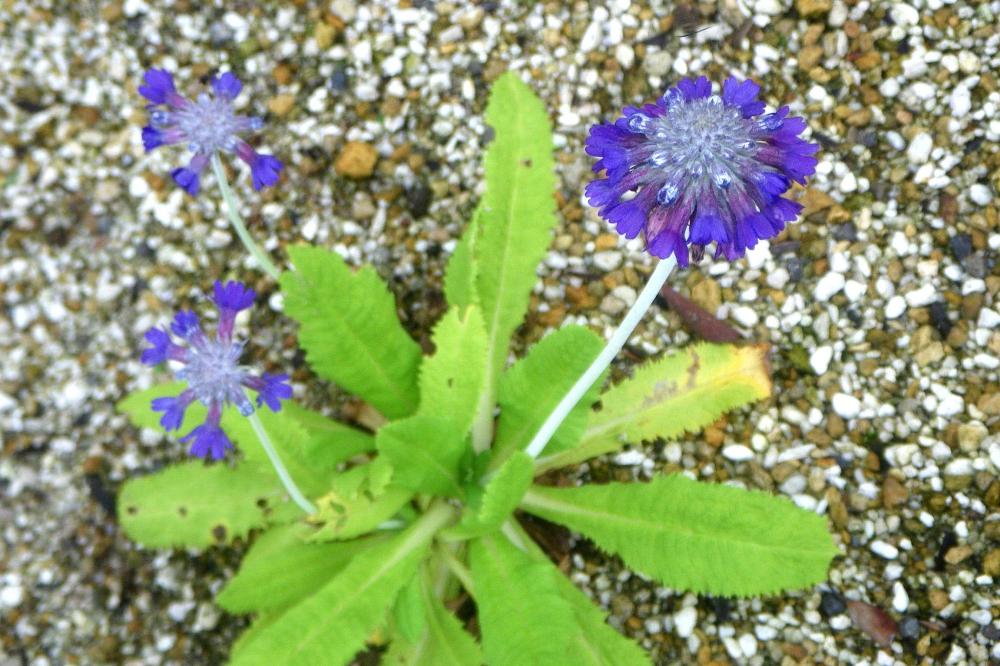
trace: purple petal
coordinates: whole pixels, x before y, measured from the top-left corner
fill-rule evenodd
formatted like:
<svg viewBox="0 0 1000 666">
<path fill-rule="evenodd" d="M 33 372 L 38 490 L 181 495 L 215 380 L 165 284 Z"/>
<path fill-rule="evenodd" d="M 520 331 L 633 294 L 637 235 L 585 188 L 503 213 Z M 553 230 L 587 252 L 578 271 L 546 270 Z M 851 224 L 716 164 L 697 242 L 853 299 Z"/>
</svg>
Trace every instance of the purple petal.
<svg viewBox="0 0 1000 666">
<path fill-rule="evenodd" d="M 693 244 L 707 245 L 712 242 L 725 243 L 729 241 L 729 236 L 724 222 L 719 215 L 711 213 L 699 213 L 692 222 L 688 241 Z"/>
<path fill-rule="evenodd" d="M 175 89 L 171 74 L 165 70 L 153 68 L 147 71 L 144 75 L 145 85 L 139 87 L 138 92 L 144 97 L 154 104 L 164 104 L 168 103 L 171 93 L 175 93 Z"/>
<path fill-rule="evenodd" d="M 711 83 L 704 75 L 696 79 L 684 79 L 677 83 L 677 87 L 687 100 L 690 101 L 710 97 L 712 88 Z"/>
<path fill-rule="evenodd" d="M 152 409 L 157 412 L 165 412 L 160 420 L 161 426 L 166 430 L 176 430 L 180 428 L 183 422 L 186 409 L 193 399 L 193 395 L 190 391 L 186 391 L 179 396 L 175 397 L 162 397 L 153 399 L 151 403 Z"/>
<path fill-rule="evenodd" d="M 145 333 L 144 337 L 152 346 L 143 350 L 140 358 L 141 362 L 147 365 L 154 366 L 164 362 L 168 359 L 170 350 L 172 344 L 169 334 L 165 331 L 159 328 L 153 328 Z"/>
<path fill-rule="evenodd" d="M 238 78 L 230 72 L 225 72 L 220 75 L 213 78 L 211 82 L 213 90 L 217 96 L 230 100 L 234 100 L 239 94 L 242 88 L 242 84 Z"/>
<path fill-rule="evenodd" d="M 214 302 L 221 309 L 228 309 L 238 312 L 249 308 L 253 305 L 256 294 L 254 290 L 237 281 L 230 281 L 224 284 L 220 281 L 214 282 Z"/>
<path fill-rule="evenodd" d="M 277 184 L 279 180 L 279 174 L 283 167 L 283 163 L 278 159 L 271 155 L 263 154 L 258 154 L 257 158 L 251 166 L 252 182 L 254 189 L 258 191 L 267 186 L 273 186 Z"/>
<path fill-rule="evenodd" d="M 199 173 L 186 167 L 182 167 L 171 170 L 171 175 L 176 184 L 186 191 L 190 196 L 197 196 L 200 189 L 200 178 Z"/>
<path fill-rule="evenodd" d="M 259 408 L 265 403 L 272 411 L 277 412 L 281 410 L 281 400 L 291 399 L 293 392 L 292 388 L 288 382 L 288 374 L 279 374 L 275 375 L 264 373 L 262 377 L 253 383 L 252 388 L 258 392 L 256 403 Z"/>
<path fill-rule="evenodd" d="M 151 126 L 147 126 L 142 128 L 142 139 L 144 148 L 147 153 L 158 147 L 164 144 L 163 135 L 161 131 Z"/>
<path fill-rule="evenodd" d="M 634 198 L 633 200 L 619 204 L 610 208 L 605 216 L 608 221 L 616 225 L 617 232 L 629 239 L 635 238 L 642 229 L 646 222 L 646 213 L 638 202 Z"/>
<path fill-rule="evenodd" d="M 192 442 L 188 453 L 193 456 L 204 459 L 221 460 L 225 457 L 226 451 L 234 449 L 231 442 L 220 426 L 205 422 L 196 428 L 187 435 L 181 438 L 182 442 Z"/>
<path fill-rule="evenodd" d="M 200 325 L 198 316 L 193 311 L 187 310 L 182 310 L 176 314 L 171 325 L 171 330 L 180 337 L 185 339 L 189 339 L 200 332 Z"/>
</svg>

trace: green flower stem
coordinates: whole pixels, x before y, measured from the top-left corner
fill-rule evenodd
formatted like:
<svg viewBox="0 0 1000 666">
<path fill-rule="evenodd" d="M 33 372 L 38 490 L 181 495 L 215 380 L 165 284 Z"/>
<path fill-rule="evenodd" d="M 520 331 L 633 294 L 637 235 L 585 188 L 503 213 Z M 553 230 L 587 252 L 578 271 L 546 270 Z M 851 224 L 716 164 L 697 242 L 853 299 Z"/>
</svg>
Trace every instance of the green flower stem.
<svg viewBox="0 0 1000 666">
<path fill-rule="evenodd" d="M 223 198 L 225 202 L 229 219 L 234 229 L 248 251 L 262 269 L 275 281 L 279 279 L 280 271 L 261 249 L 257 245 L 250 235 L 237 209 L 234 196 L 229 186 L 219 155 L 216 151 L 212 156 L 212 167 Z"/>
<path fill-rule="evenodd" d="M 257 412 L 253 412 L 248 418 L 254 431 L 281 481 L 295 503 L 306 513 L 310 515 L 317 513 L 317 508 L 304 496 L 295 483 L 281 461 L 268 434 L 261 423 Z"/>
<path fill-rule="evenodd" d="M 531 458 L 537 458 L 570 412 L 617 355 L 633 332 L 676 265 L 676 258 L 672 256 L 659 262 L 636 301 L 599 355 L 558 404 L 537 432 L 525 451 Z"/>
</svg>

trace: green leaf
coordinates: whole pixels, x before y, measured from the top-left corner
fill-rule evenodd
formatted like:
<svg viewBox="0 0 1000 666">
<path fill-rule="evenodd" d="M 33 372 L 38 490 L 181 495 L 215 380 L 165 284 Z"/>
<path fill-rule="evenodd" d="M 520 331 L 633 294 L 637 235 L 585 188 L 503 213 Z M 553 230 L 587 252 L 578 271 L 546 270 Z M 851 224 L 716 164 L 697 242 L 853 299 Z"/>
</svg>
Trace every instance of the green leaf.
<svg viewBox="0 0 1000 666">
<path fill-rule="evenodd" d="M 414 492 L 460 497 L 462 493 L 462 462 L 471 455 L 466 435 L 457 429 L 450 419 L 436 416 L 420 415 L 392 422 L 379 429 L 376 436 L 377 450 L 392 464 L 394 482 Z"/>
<path fill-rule="evenodd" d="M 285 299 L 285 312 L 300 323 L 299 341 L 311 366 L 318 375 L 358 395 L 391 419 L 413 414 L 418 405 L 417 372 L 421 358 L 420 347 L 405 331 L 398 320 L 394 298 L 372 267 L 366 266 L 354 272 L 337 253 L 316 247 L 302 245 L 287 248 L 296 270 L 282 274 L 280 282 Z"/>
<path fill-rule="evenodd" d="M 649 657 L 638 644 L 622 635 L 606 623 L 605 618 L 606 613 L 593 601 L 564 576 L 558 576 L 557 590 L 564 599 L 572 605 L 576 619 L 583 630 L 575 637 L 574 651 L 579 655 L 581 665 L 588 663 L 598 666 L 613 664 L 620 666 L 637 666 L 650 664 Z M 538 545 L 514 522 L 514 536 L 520 538 L 519 545 L 523 546 L 526 552 L 536 560 L 548 563 L 548 558 Z"/>
<path fill-rule="evenodd" d="M 356 557 L 366 557 L 368 550 L 386 541 L 383 537 L 328 543 L 306 543 L 303 538 L 310 532 L 305 525 L 296 524 L 273 527 L 258 538 L 243 559 L 238 573 L 228 581 L 216 598 L 216 603 L 232 614 L 285 608 L 306 597 L 322 586 Z"/>
<path fill-rule="evenodd" d="M 275 663 L 322 665 L 347 663 L 364 644 L 366 638 L 384 621 L 400 590 L 414 575 L 420 562 L 428 554 L 428 546 L 435 532 L 453 517 L 453 508 L 441 504 L 428 511 L 420 521 L 391 540 L 368 551 L 367 556 L 354 558 L 341 572 L 310 596 L 291 608 L 245 643 L 233 663 L 242 666 L 270 666 Z"/>
<path fill-rule="evenodd" d="M 530 349 L 526 356 L 507 369 L 500 380 L 498 398 L 501 409 L 497 429 L 494 459 L 503 460 L 512 451 L 525 449 L 551 412 L 602 350 L 605 341 L 588 329 L 578 326 L 566 326 L 548 335 Z M 578 443 L 585 429 L 588 412 L 597 399 L 603 379 L 596 381 L 561 425 L 543 451 L 550 454 L 572 447 Z"/>
<path fill-rule="evenodd" d="M 309 411 L 287 401 L 280 412 L 275 413 L 266 408 L 258 410 L 258 415 L 264 428 L 268 433 L 282 461 L 302 491 L 308 496 L 314 496 L 327 489 L 328 474 L 311 463 L 306 457 L 305 446 L 310 438 L 299 419 Z M 199 402 L 192 403 L 186 411 L 184 421 L 176 433 L 167 433 L 159 424 L 160 415 L 152 410 L 150 403 L 154 398 L 177 395 L 187 387 L 185 382 L 170 382 L 131 394 L 117 404 L 117 410 L 127 414 L 136 426 L 154 429 L 176 438 L 181 433 L 187 433 L 206 419 L 207 409 Z M 224 410 L 221 423 L 223 429 L 236 446 L 243 458 L 242 463 L 259 463 L 261 471 L 270 473 L 277 482 L 278 478 L 249 421 L 235 409 L 231 407 Z"/>
<path fill-rule="evenodd" d="M 310 537 L 310 541 L 347 540 L 365 534 L 392 517 L 411 499 L 412 492 L 397 485 L 389 485 L 393 475 L 392 468 L 387 461 L 380 458 L 369 463 L 355 467 L 345 472 L 335 475 L 331 481 L 329 492 L 317 499 L 317 514 L 310 520 L 322 526 Z"/>
<path fill-rule="evenodd" d="M 120 523 L 130 538 L 148 547 L 192 546 L 200 547 L 229 542 L 238 537 L 245 537 L 252 528 L 294 520 L 301 515 L 300 509 L 285 501 L 285 493 L 271 471 L 253 463 L 245 462 L 236 470 L 222 464 L 208 464 L 197 461 L 174 465 L 154 474 L 129 480 L 123 486 L 118 501 Z"/>
<path fill-rule="evenodd" d="M 526 491 L 530 487 L 534 472 L 533 460 L 523 452 L 517 451 L 507 460 L 492 479 L 488 482 L 478 507 L 470 506 L 459 525 L 445 531 L 449 537 L 463 539 L 486 535 L 498 529 L 517 507 Z"/>
<path fill-rule="evenodd" d="M 694 432 L 715 421 L 727 411 L 770 395 L 771 385 L 767 345 L 735 346 L 704 343 L 681 350 L 638 368 L 632 379 L 625 380 L 601 395 L 602 410 L 591 414 L 583 440 L 577 447 L 540 458 L 536 467 L 537 473 L 567 465 L 571 465 L 621 448 L 625 441 L 635 442 L 661 437 L 669 440 L 688 432 Z"/>
<path fill-rule="evenodd" d="M 487 357 L 486 349 L 487 341 L 481 312 L 477 307 L 471 306 L 464 309 L 453 307 L 435 326 L 432 337 L 436 350 L 433 356 L 425 358 L 420 371 L 420 405 L 419 414 L 447 418 L 454 423 L 456 431 L 467 433 L 474 418 L 486 371 Z"/>
<path fill-rule="evenodd" d="M 456 245 L 447 265 L 444 281 L 444 290 L 447 302 L 452 306 L 467 307 L 478 303 L 478 295 L 476 291 L 476 283 L 477 271 L 475 261 L 475 245 L 477 241 L 480 227 L 477 221 L 479 216 L 479 208 L 477 208 L 468 226 Z"/>
<path fill-rule="evenodd" d="M 575 488 L 530 488 L 520 508 L 584 534 L 606 551 L 619 555 L 628 566 L 673 588 L 724 596 L 748 596 L 801 588 L 824 580 L 830 560 L 837 554 L 823 517 L 799 508 L 787 500 L 756 491 L 747 491 L 727 486 L 695 482 L 681 475 L 674 475 L 643 483 L 592 485 Z"/>
<path fill-rule="evenodd" d="M 417 592 L 421 622 L 419 635 L 408 637 L 399 630 L 382 662 L 386 666 L 478 666 L 484 663 L 480 649 L 474 640 L 462 627 L 454 615 L 447 610 L 432 589 L 427 576 L 418 574 L 407 589 Z M 411 608 L 409 613 L 415 613 L 417 609 Z"/>
<path fill-rule="evenodd" d="M 305 463 L 316 470 L 317 474 L 335 471 L 339 464 L 362 453 L 373 451 L 375 447 L 375 440 L 371 434 L 344 424 L 313 411 L 309 410 L 290 402 L 285 407 L 289 412 L 308 433 L 308 437 L 302 447 L 302 453 Z"/>
<path fill-rule="evenodd" d="M 649 657 L 638 644 L 619 633 L 605 622 L 605 613 L 567 578 L 560 576 L 557 587 L 564 600 L 571 604 L 577 621 L 582 630 L 574 639 L 574 652 L 579 655 L 579 663 L 600 666 L 611 664 L 618 666 L 638 666 L 651 664 Z"/>
<path fill-rule="evenodd" d="M 482 537 L 470 543 L 470 559 L 483 646 L 487 662 L 492 666 L 519 666 L 525 664 L 580 665 L 579 656 L 573 648 L 576 637 L 582 630 L 576 619 L 573 606 L 562 596 L 559 579 L 562 575 L 552 564 L 531 558 L 502 536 Z"/>
<path fill-rule="evenodd" d="M 420 574 L 418 573 L 404 586 L 397 597 L 393 610 L 393 630 L 398 633 L 404 641 L 416 642 L 425 629 L 426 621 L 420 595 Z"/>
<path fill-rule="evenodd" d="M 272 609 L 274 610 L 263 611 L 256 614 L 249 627 L 239 635 L 230 648 L 229 664 L 234 664 L 238 663 L 240 659 L 240 655 L 248 644 L 252 642 L 263 630 L 274 623 L 286 609 Z"/>
<path fill-rule="evenodd" d="M 486 380 L 488 409 L 492 409 L 495 399 L 495 382 L 505 363 L 512 334 L 522 321 L 529 303 L 530 294 L 537 280 L 536 267 L 546 254 L 556 222 L 554 193 L 555 185 L 552 138 L 548 115 L 542 102 L 513 71 L 499 77 L 493 85 L 486 111 L 486 122 L 494 129 L 495 137 L 486 150 L 485 161 L 486 186 L 477 222 L 479 234 L 475 244 L 476 286 L 486 325 L 490 363 Z"/>
</svg>

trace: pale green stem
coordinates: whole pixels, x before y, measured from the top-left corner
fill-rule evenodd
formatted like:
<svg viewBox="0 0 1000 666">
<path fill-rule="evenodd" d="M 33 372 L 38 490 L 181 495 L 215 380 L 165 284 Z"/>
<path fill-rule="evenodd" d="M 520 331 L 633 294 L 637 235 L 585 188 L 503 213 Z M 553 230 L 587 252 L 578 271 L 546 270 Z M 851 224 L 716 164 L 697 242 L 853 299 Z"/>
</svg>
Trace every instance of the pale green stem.
<svg viewBox="0 0 1000 666">
<path fill-rule="evenodd" d="M 525 451 L 531 458 L 537 458 L 561 424 L 579 401 L 615 358 L 629 338 L 676 265 L 676 258 L 672 256 L 659 262 L 633 305 L 599 355 L 558 404 L 534 436 Z"/>
<path fill-rule="evenodd" d="M 437 548 L 435 549 L 438 555 L 460 582 L 467 592 L 474 597 L 474 582 L 471 572 L 465 564 L 458 559 L 447 544 L 439 544 Z"/>
<path fill-rule="evenodd" d="M 280 278 L 280 271 L 257 245 L 250 235 L 238 211 L 234 196 L 229 186 L 219 155 L 216 151 L 212 156 L 212 165 L 216 180 L 226 205 L 228 217 L 234 229 L 248 251 L 262 269 L 276 281 Z"/>
<path fill-rule="evenodd" d="M 317 513 L 317 509 L 301 492 L 288 472 L 281 460 L 256 412 L 253 412 L 248 418 L 254 431 L 281 481 L 295 503 L 306 513 L 310 515 Z"/>
</svg>

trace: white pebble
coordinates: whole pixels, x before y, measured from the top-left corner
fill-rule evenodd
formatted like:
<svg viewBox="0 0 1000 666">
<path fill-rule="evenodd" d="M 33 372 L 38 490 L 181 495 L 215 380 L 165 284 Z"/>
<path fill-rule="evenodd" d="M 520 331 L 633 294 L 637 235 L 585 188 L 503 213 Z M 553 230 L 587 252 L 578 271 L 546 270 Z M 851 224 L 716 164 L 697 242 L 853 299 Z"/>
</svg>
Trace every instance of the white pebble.
<svg viewBox="0 0 1000 666">
<path fill-rule="evenodd" d="M 723 448 L 722 453 L 723 456 L 728 459 L 735 462 L 740 462 L 753 459 L 754 455 L 753 451 L 747 446 L 740 444 L 731 444 Z"/>
<path fill-rule="evenodd" d="M 855 192 L 858 187 L 858 182 L 856 177 L 853 172 L 847 172 L 840 181 L 839 186 L 840 192 L 848 193 Z"/>
<path fill-rule="evenodd" d="M 602 33 L 600 23 L 595 21 L 589 24 L 580 41 L 578 47 L 581 52 L 584 53 L 594 50 L 600 44 Z"/>
<path fill-rule="evenodd" d="M 926 284 L 915 290 L 908 292 L 905 296 L 907 303 L 910 307 L 926 307 L 933 303 L 937 298 L 937 291 L 932 284 Z"/>
<path fill-rule="evenodd" d="M 969 89 L 963 86 L 959 86 L 954 89 L 949 98 L 949 103 L 951 107 L 953 117 L 958 118 L 964 117 L 971 109 L 972 104 L 971 95 Z"/>
<path fill-rule="evenodd" d="M 863 283 L 856 280 L 848 280 L 845 284 L 843 290 L 846 297 L 852 302 L 857 302 L 867 293 L 867 286 Z"/>
<path fill-rule="evenodd" d="M 11 608 L 17 607 L 23 602 L 24 590 L 23 586 L 17 584 L 5 586 L 0 592 L 0 607 Z"/>
<path fill-rule="evenodd" d="M 917 165 L 926 163 L 930 156 L 933 146 L 933 140 L 930 134 L 923 132 L 916 135 L 911 141 L 907 151 L 907 155 L 911 163 Z"/>
<path fill-rule="evenodd" d="M 748 306 L 738 306 L 732 310 L 731 315 L 741 326 L 747 327 L 751 327 L 757 324 L 759 320 L 757 313 L 753 309 Z"/>
<path fill-rule="evenodd" d="M 978 327 L 983 328 L 992 329 L 1000 325 L 1000 313 L 990 308 L 982 308 L 979 313 L 977 324 Z"/>
<path fill-rule="evenodd" d="M 993 196 L 989 187 L 980 183 L 975 183 L 970 186 L 968 190 L 969 198 L 976 204 L 980 206 L 986 206 L 992 202 Z"/>
<path fill-rule="evenodd" d="M 677 635 L 682 638 L 686 638 L 692 635 L 697 619 L 697 612 L 695 607 L 689 606 L 682 609 L 673 615 L 674 625 Z"/>
<path fill-rule="evenodd" d="M 985 626 L 992 623 L 992 614 L 990 610 L 986 609 L 979 609 L 969 613 L 969 618 L 981 626 Z"/>
<path fill-rule="evenodd" d="M 896 295 L 890 298 L 885 308 L 885 319 L 895 319 L 901 316 L 905 311 L 907 306 L 904 297 Z"/>
<path fill-rule="evenodd" d="M 918 25 L 920 16 L 919 13 L 914 7 L 904 3 L 895 3 L 890 10 L 890 15 L 894 23 L 901 26 Z"/>
<path fill-rule="evenodd" d="M 834 272 L 828 272 L 818 281 L 814 290 L 814 295 L 815 299 L 821 302 L 827 301 L 844 287 L 846 280 L 842 274 Z"/>
<path fill-rule="evenodd" d="M 832 398 L 832 405 L 835 412 L 844 419 L 854 419 L 859 415 L 861 408 L 861 402 L 853 396 L 843 393 L 836 393 Z"/>
<path fill-rule="evenodd" d="M 896 559 L 899 553 L 898 549 L 894 546 L 882 540 L 875 540 L 869 546 L 871 551 L 880 557 L 890 560 Z"/>
<path fill-rule="evenodd" d="M 906 590 L 902 583 L 897 581 L 893 585 L 893 590 L 892 605 L 895 610 L 900 613 L 904 613 L 908 609 L 909 603 L 909 598 Z"/>
<path fill-rule="evenodd" d="M 622 254 L 617 251 L 601 251 L 593 254 L 593 262 L 596 267 L 602 271 L 609 272 L 618 268 L 622 261 Z"/>
<path fill-rule="evenodd" d="M 833 356 L 833 348 L 828 345 L 823 345 L 814 350 L 810 356 L 809 362 L 815 373 L 819 375 L 826 373 L 828 369 Z"/>
</svg>

